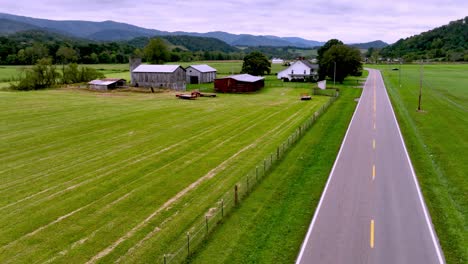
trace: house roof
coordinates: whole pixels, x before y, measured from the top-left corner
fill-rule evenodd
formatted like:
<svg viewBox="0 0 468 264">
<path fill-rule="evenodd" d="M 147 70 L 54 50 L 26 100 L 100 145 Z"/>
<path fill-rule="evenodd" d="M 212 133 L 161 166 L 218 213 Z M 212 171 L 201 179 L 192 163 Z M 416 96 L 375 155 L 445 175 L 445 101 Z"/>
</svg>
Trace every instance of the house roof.
<svg viewBox="0 0 468 264">
<path fill-rule="evenodd" d="M 122 80 L 126 81 L 124 79 L 120 79 L 108 78 L 107 79 L 97 80 L 93 80 L 87 83 L 93 85 L 98 85 L 107 86 L 115 83 Z"/>
<path fill-rule="evenodd" d="M 133 70 L 133 72 L 138 73 L 170 73 L 174 72 L 180 67 L 182 67 L 179 65 L 141 65 L 139 66 Z"/>
<path fill-rule="evenodd" d="M 264 79 L 264 77 L 255 76 L 248 74 L 240 74 L 236 75 L 233 75 L 222 78 L 219 79 L 226 79 L 230 78 L 234 79 L 238 81 L 247 82 L 256 82 Z"/>
<path fill-rule="evenodd" d="M 300 60 L 300 62 L 301 62 L 311 69 L 318 69 L 319 67 L 319 65 L 318 64 L 314 64 L 307 60 Z"/>
<path fill-rule="evenodd" d="M 217 70 L 213 68 L 208 65 L 204 64 L 200 65 L 192 65 L 189 67 L 188 68 L 192 67 L 193 68 L 200 72 L 216 72 Z"/>
</svg>

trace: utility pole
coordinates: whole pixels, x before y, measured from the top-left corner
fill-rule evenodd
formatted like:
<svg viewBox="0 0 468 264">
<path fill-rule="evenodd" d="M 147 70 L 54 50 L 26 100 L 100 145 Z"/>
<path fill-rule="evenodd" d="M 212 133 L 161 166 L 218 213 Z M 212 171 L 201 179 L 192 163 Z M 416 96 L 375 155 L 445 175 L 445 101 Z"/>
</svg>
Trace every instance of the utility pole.
<svg viewBox="0 0 468 264">
<path fill-rule="evenodd" d="M 336 61 L 334 61 L 334 88 L 336 88 Z"/>
<path fill-rule="evenodd" d="M 419 98 L 418 107 L 418 111 L 421 111 L 421 103 L 422 91 L 423 75 L 423 60 L 421 60 L 420 69 L 420 81 Z"/>
<path fill-rule="evenodd" d="M 399 86 L 401 89 L 401 66 L 402 62 L 401 61 L 401 57 L 399 60 Z"/>
</svg>

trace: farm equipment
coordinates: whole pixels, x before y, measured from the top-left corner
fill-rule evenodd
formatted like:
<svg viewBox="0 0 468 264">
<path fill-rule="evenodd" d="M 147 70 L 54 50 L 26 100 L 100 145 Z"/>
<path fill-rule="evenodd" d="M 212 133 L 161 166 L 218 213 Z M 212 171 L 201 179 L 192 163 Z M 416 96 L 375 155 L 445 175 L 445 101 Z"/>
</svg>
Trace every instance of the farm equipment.
<svg viewBox="0 0 468 264">
<path fill-rule="evenodd" d="M 180 99 L 184 99 L 189 100 L 196 99 L 198 97 L 216 97 L 216 94 L 206 93 L 202 93 L 197 90 L 193 91 L 192 90 L 191 94 L 176 94 L 176 97 Z"/>
<path fill-rule="evenodd" d="M 306 94 L 302 94 L 300 98 L 300 99 L 304 101 L 309 100 L 313 99 L 312 98 L 310 95 Z"/>
</svg>

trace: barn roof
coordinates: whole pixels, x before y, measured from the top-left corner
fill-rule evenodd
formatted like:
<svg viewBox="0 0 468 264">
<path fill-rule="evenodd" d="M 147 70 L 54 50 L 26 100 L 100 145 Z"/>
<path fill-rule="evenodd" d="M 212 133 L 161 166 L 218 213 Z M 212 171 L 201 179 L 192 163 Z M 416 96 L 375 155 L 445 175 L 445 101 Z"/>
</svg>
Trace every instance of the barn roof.
<svg viewBox="0 0 468 264">
<path fill-rule="evenodd" d="M 224 78 L 220 78 L 222 79 L 226 79 L 230 78 L 234 79 L 238 81 L 247 82 L 256 82 L 264 79 L 264 77 L 255 76 L 248 74 L 237 74 L 239 75 L 234 75 L 228 76 Z"/>
<path fill-rule="evenodd" d="M 174 72 L 180 67 L 182 67 L 179 65 L 141 65 L 139 66 L 133 70 L 133 72 L 138 73 L 170 73 Z"/>
<path fill-rule="evenodd" d="M 200 65 L 193 65 L 189 66 L 191 67 L 197 70 L 197 71 L 205 73 L 206 72 L 216 72 L 217 70 L 213 68 L 208 65 L 204 64 Z"/>
</svg>

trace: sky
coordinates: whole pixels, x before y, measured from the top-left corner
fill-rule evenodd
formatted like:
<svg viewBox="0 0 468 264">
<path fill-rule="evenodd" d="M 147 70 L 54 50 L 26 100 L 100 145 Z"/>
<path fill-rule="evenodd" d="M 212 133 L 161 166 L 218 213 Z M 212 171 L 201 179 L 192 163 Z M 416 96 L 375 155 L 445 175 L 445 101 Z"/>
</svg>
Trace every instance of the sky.
<svg viewBox="0 0 468 264">
<path fill-rule="evenodd" d="M 0 0 L 0 12 L 32 17 L 56 20 L 76 20 L 99 21 L 111 20 L 131 24 L 142 27 L 166 31 L 183 31 L 196 32 L 223 31 L 236 34 L 271 35 L 282 37 L 302 37 L 310 40 L 325 41 L 336 37 L 346 43 L 359 43 L 377 40 L 393 43 L 400 39 L 411 36 L 468 16 L 468 0 L 362 0 L 358 1 L 338 0 L 259 0 L 255 1 L 241 0 L 234 1 L 230 0 L 109 0 Z"/>
</svg>

